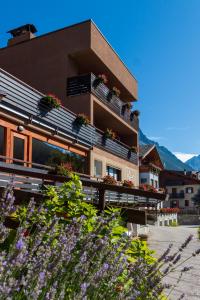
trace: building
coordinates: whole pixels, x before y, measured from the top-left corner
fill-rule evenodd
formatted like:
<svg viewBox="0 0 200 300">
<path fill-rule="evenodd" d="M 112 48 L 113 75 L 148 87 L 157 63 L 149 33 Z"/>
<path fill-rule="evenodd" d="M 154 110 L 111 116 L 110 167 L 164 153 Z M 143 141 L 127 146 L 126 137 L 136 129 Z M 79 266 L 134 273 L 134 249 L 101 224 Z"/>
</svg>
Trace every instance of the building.
<svg viewBox="0 0 200 300">
<path fill-rule="evenodd" d="M 163 164 L 161 160 L 158 152 L 156 146 L 156 145 L 151 144 L 153 145 L 140 145 L 139 150 L 139 162 L 140 184 L 146 184 L 151 186 L 155 188 L 155 189 L 159 189 L 159 178 L 160 170 L 161 172 L 164 168 Z"/>
<path fill-rule="evenodd" d="M 135 186 L 139 186 L 139 170 L 138 153 L 131 149 L 138 149 L 138 113 L 130 110 L 129 103 L 137 100 L 137 81 L 118 56 L 93 22 L 89 20 L 41 36 L 35 37 L 36 28 L 29 24 L 10 31 L 12 37 L 8 42 L 8 46 L 0 49 L 0 61 L 1 73 L 0 90 L 5 91 L 6 95 L 1 102 L 1 140 L 6 142 L 1 148 L 1 154 L 11 159 L 18 159 L 26 161 L 30 164 L 48 165 L 50 160 L 49 154 L 54 146 L 54 152 L 67 153 L 75 171 L 97 177 L 102 177 L 109 173 L 119 181 L 127 179 L 134 181 Z M 61 99 L 63 107 L 49 111 L 45 114 L 40 111 L 39 102 L 42 97 L 49 92 L 54 94 Z M 81 127 L 80 132 L 72 126 L 78 113 L 83 113 L 89 118 L 90 125 Z M 106 139 L 108 132 L 117 133 Z M 108 82 L 103 82 L 102 75 L 106 75 Z M 26 82 L 29 86 L 19 80 Z M 19 129 L 21 124 L 23 130 Z"/>
<path fill-rule="evenodd" d="M 176 171 L 171 171 L 165 170 L 160 173 L 160 183 L 161 187 L 166 188 L 169 196 L 169 200 L 164 202 L 164 206 L 167 207 L 175 208 L 175 207 L 179 208 L 183 211 L 187 212 L 192 211 L 190 212 L 195 211 L 195 207 L 193 203 L 192 199 L 196 193 L 197 193 L 200 188 L 200 180 L 194 177 L 193 174 L 187 175 L 182 172 Z"/>
</svg>

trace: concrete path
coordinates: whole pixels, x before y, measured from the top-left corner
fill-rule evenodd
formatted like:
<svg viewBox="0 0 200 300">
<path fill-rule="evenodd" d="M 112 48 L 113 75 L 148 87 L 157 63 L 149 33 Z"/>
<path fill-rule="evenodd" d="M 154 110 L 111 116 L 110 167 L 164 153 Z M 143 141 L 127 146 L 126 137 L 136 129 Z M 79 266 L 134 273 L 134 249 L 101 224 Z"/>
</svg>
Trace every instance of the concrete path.
<svg viewBox="0 0 200 300">
<path fill-rule="evenodd" d="M 196 250 L 200 248 L 200 242 L 197 237 L 197 227 L 193 226 L 164 227 L 159 227 L 151 226 L 150 229 L 149 239 L 148 241 L 150 248 L 156 250 L 156 256 L 158 256 L 164 252 L 167 248 L 170 243 L 173 243 L 172 253 L 181 245 L 190 234 L 194 236 L 192 240 L 182 255 L 182 260 L 188 257 Z M 181 280 L 170 295 L 169 298 L 171 300 L 178 300 L 182 293 L 186 296 L 182 299 L 189 300 L 200 300 L 200 254 L 199 256 L 193 257 L 191 259 L 181 266 L 181 270 L 185 266 L 191 266 L 194 268 L 189 271 L 185 273 Z M 166 277 L 165 281 L 166 283 L 173 284 L 179 276 L 181 272 L 173 272 Z"/>
</svg>

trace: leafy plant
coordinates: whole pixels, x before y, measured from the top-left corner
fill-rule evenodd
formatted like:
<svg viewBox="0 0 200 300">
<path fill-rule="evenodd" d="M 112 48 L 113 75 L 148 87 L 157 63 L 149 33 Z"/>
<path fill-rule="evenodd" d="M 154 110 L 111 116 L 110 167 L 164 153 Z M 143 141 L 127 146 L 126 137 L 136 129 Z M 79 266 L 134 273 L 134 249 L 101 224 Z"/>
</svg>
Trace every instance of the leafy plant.
<svg viewBox="0 0 200 300">
<path fill-rule="evenodd" d="M 75 123 L 80 126 L 84 125 L 87 126 L 91 123 L 90 122 L 88 118 L 85 114 L 81 113 L 79 114 L 78 114 L 76 118 Z"/>
<path fill-rule="evenodd" d="M 115 87 L 113 87 L 111 93 L 112 91 L 112 94 L 118 97 L 119 97 L 121 92 L 120 91 L 120 90 Z"/>
<path fill-rule="evenodd" d="M 134 153 L 137 153 L 138 151 L 138 147 L 136 146 L 131 146 L 130 151 Z"/>
<path fill-rule="evenodd" d="M 126 110 L 130 111 L 132 108 L 132 103 L 130 102 L 128 102 L 124 104 L 123 107 L 124 112 Z"/>
<path fill-rule="evenodd" d="M 49 108 L 54 109 L 52 108 L 56 108 L 58 109 L 61 105 L 61 100 L 53 94 L 48 94 L 41 99 L 42 103 L 46 104 Z"/>
<path fill-rule="evenodd" d="M 106 139 L 109 138 L 113 140 L 116 138 L 116 133 L 111 129 L 109 129 L 107 128 L 104 134 L 104 136 Z"/>
<path fill-rule="evenodd" d="M 105 74 L 99 74 L 95 79 L 93 84 L 95 88 L 101 83 L 102 83 L 106 84 L 108 81 L 108 80 Z"/>
</svg>

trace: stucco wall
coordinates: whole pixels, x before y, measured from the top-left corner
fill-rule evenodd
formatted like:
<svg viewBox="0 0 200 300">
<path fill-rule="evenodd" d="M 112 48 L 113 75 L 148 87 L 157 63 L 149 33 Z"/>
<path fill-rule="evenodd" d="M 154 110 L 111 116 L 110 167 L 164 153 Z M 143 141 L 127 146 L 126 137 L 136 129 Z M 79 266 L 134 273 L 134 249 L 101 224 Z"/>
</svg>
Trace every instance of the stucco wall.
<svg viewBox="0 0 200 300">
<path fill-rule="evenodd" d="M 91 175 L 94 176 L 94 160 L 97 160 L 102 161 L 102 170 L 102 176 L 106 176 L 106 167 L 107 165 L 120 169 L 121 171 L 122 180 L 128 179 L 133 181 L 135 186 L 139 186 L 139 166 L 137 166 L 123 159 L 117 157 L 109 153 L 95 147 L 94 147 L 92 151 L 91 152 L 90 167 Z"/>
<path fill-rule="evenodd" d="M 197 193 L 200 188 L 200 185 L 197 184 L 193 185 L 185 185 L 179 186 L 168 186 L 166 187 L 169 195 L 170 194 L 172 193 L 172 188 L 176 188 L 177 193 L 184 192 L 184 198 L 177 198 L 169 199 L 166 204 L 169 206 L 170 205 L 170 201 L 177 200 L 179 201 L 179 208 L 194 208 L 194 203 L 193 205 L 192 199 L 196 193 Z M 193 193 L 186 193 L 186 189 L 189 187 L 192 187 L 193 189 Z M 185 206 L 185 200 L 189 200 L 189 206 Z"/>
</svg>

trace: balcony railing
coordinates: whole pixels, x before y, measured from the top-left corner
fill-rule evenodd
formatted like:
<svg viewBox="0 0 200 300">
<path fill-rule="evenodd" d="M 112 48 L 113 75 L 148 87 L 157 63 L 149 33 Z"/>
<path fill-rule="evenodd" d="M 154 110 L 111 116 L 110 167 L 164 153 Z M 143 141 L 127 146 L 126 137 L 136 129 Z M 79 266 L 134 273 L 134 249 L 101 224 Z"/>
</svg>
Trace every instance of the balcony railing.
<svg viewBox="0 0 200 300">
<path fill-rule="evenodd" d="M 104 134 L 103 132 L 97 129 L 96 128 L 96 132 L 95 139 L 96 137 L 95 145 L 100 148 L 115 155 L 131 162 L 137 165 L 138 163 L 138 155 L 132 151 L 130 151 L 130 149 L 128 146 L 117 140 L 116 139 L 114 140 L 108 139 L 110 138 L 105 139 Z"/>
<path fill-rule="evenodd" d="M 169 197 L 171 199 L 184 199 L 185 195 L 184 192 L 179 192 L 181 193 L 171 193 Z"/>
<path fill-rule="evenodd" d="M 111 95 L 111 91 L 109 89 L 104 83 L 100 83 L 96 85 L 95 84 L 95 79 L 97 78 L 93 73 L 89 73 L 91 74 L 77 76 L 75 77 L 68 78 L 67 85 L 67 95 L 70 96 L 80 95 L 86 93 L 92 93 L 101 101 L 107 106 L 124 120 L 136 130 L 138 131 L 139 126 L 139 122 L 138 117 L 134 115 L 129 111 L 124 111 L 123 106 L 125 104 L 121 99 L 114 95 Z"/>
</svg>

